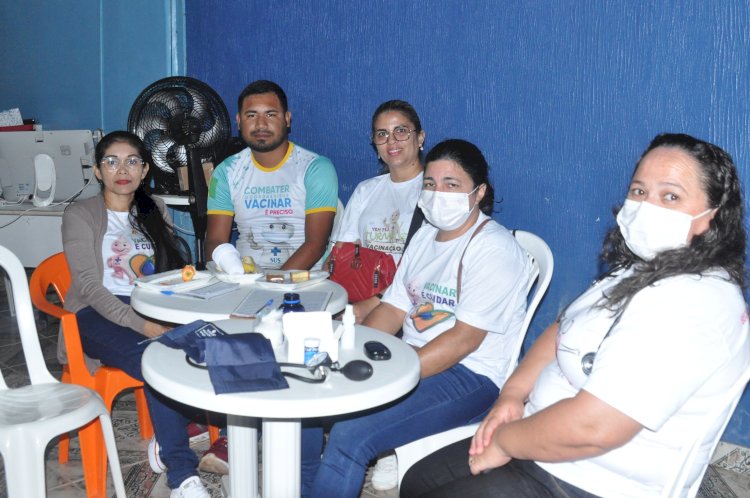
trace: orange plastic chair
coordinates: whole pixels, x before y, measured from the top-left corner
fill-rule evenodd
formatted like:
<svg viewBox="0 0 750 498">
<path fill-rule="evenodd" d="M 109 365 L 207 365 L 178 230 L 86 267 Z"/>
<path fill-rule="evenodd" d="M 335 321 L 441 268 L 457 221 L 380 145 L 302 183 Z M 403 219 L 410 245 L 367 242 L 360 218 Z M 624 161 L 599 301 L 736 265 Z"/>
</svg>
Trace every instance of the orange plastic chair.
<svg viewBox="0 0 750 498">
<path fill-rule="evenodd" d="M 111 412 L 114 399 L 118 394 L 127 389 L 134 388 L 141 436 L 145 440 L 152 437 L 153 429 L 148 412 L 143 383 L 131 377 L 121 370 L 113 367 L 102 366 L 92 375 L 86 367 L 76 316 L 48 300 L 47 293 L 51 286 L 62 303 L 70 286 L 71 277 L 64 253 L 58 253 L 42 261 L 32 274 L 29 285 L 32 302 L 40 311 L 59 318 L 61 322 L 68 360 L 68 364 L 63 366 L 62 382 L 86 386 L 96 391 L 102 398 L 107 409 Z M 83 466 L 88 498 L 106 495 L 106 482 L 107 456 L 100 430 L 79 431 Z M 69 435 L 60 437 L 59 454 L 59 463 L 68 462 Z"/>
</svg>

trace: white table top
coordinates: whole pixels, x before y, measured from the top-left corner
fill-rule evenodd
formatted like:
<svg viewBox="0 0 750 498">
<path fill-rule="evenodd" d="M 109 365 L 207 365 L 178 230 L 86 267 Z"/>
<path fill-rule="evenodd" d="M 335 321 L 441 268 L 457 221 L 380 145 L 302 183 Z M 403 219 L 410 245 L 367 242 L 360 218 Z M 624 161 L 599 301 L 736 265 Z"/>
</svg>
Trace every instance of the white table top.
<svg viewBox="0 0 750 498">
<path fill-rule="evenodd" d="M 139 313 L 147 317 L 162 321 L 181 324 L 185 324 L 197 320 L 213 321 L 229 319 L 231 314 L 253 288 L 253 283 L 240 285 L 235 291 L 210 299 L 204 299 L 182 296 L 176 294 L 166 295 L 154 290 L 136 286 L 131 295 L 131 306 Z M 333 291 L 326 310 L 334 314 L 344 310 L 347 303 L 347 293 L 343 287 L 329 280 L 325 280 L 296 291 L 303 297 L 306 291 Z"/>
<path fill-rule="evenodd" d="M 326 381 L 319 384 L 311 384 L 288 378 L 289 389 L 247 393 L 215 394 L 207 370 L 188 365 L 183 350 L 173 349 L 156 342 L 149 345 L 143 355 L 142 368 L 146 381 L 158 391 L 175 400 L 211 411 L 234 415 L 283 419 L 295 419 L 343 414 L 367 409 L 387 403 L 401 397 L 415 387 L 419 379 L 420 370 L 418 357 L 414 349 L 398 338 L 364 326 L 356 326 L 356 347 L 352 350 L 340 350 L 340 361 L 342 365 L 354 359 L 363 359 L 373 365 L 373 376 L 364 381 L 347 380 L 341 372 L 330 372 Z M 392 356 L 389 361 L 370 361 L 364 354 L 363 345 L 368 340 L 379 340 L 391 350 Z M 253 320 L 226 320 L 215 324 L 229 333 L 247 332 L 251 329 Z M 306 374 L 305 369 L 282 367 L 283 370 Z"/>
</svg>

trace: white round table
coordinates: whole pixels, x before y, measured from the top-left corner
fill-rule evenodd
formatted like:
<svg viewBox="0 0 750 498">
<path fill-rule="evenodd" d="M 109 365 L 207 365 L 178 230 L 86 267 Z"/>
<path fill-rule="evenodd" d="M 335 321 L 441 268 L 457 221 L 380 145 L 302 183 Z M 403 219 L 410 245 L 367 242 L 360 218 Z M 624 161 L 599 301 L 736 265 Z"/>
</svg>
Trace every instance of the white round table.
<svg viewBox="0 0 750 498">
<path fill-rule="evenodd" d="M 289 389 L 215 395 L 207 370 L 188 365 L 183 350 L 172 349 L 158 342 L 150 344 L 143 355 L 142 368 L 145 379 L 154 388 L 166 396 L 186 404 L 208 410 L 227 414 L 231 495 L 235 497 L 255 497 L 257 493 L 257 438 L 256 419 L 262 419 L 263 441 L 263 497 L 270 498 L 296 497 L 300 495 L 300 463 L 301 419 L 346 414 L 368 409 L 388 403 L 410 392 L 419 382 L 420 369 L 418 357 L 414 349 L 398 338 L 364 326 L 356 326 L 356 348 L 339 352 L 341 365 L 355 359 L 364 359 L 373 365 L 373 376 L 362 382 L 348 380 L 340 372 L 331 372 L 323 384 L 310 384 L 288 378 Z M 378 340 L 392 351 L 392 359 L 385 361 L 373 361 L 366 358 L 362 346 L 368 340 Z M 253 321 L 243 320 L 224 320 L 215 323 L 229 334 L 251 331 Z M 304 369 L 291 369 L 296 373 L 305 373 Z"/>
<path fill-rule="evenodd" d="M 235 291 L 209 299 L 204 299 L 182 296 L 176 294 L 166 295 L 153 289 L 135 286 L 131 295 L 130 305 L 139 313 L 147 317 L 166 322 L 184 324 L 197 320 L 213 321 L 229 319 L 231 314 L 254 287 L 253 283 L 239 285 Z M 335 314 L 345 309 L 348 297 L 344 288 L 338 284 L 329 280 L 325 280 L 295 291 L 303 296 L 306 291 L 331 291 L 332 295 L 325 310 Z M 278 292 L 283 295 L 283 290 Z"/>
</svg>

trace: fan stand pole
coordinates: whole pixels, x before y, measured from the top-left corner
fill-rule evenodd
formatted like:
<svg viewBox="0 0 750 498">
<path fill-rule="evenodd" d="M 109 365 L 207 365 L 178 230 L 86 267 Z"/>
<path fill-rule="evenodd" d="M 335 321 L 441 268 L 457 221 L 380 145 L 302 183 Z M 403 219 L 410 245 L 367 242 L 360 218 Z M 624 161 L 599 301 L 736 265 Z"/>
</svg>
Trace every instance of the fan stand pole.
<svg viewBox="0 0 750 498">
<path fill-rule="evenodd" d="M 196 241 L 195 263 L 198 270 L 202 270 L 206 268 L 205 247 L 205 237 L 207 226 L 207 198 L 208 188 L 206 184 L 201 162 L 200 155 L 188 147 L 188 179 L 190 192 L 189 195 L 189 210 L 193 225 Z"/>
</svg>

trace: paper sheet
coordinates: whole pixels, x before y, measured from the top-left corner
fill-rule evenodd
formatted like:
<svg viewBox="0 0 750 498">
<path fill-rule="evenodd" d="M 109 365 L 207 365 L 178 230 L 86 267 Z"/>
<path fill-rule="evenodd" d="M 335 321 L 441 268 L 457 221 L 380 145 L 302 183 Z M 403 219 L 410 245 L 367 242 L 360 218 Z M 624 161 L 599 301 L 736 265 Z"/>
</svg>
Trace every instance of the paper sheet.
<svg viewBox="0 0 750 498">
<path fill-rule="evenodd" d="M 23 121 L 22 116 L 18 108 L 14 108 L 8 110 L 0 111 L 0 126 L 16 126 L 23 125 Z"/>
<path fill-rule="evenodd" d="M 269 300 L 273 300 L 270 308 L 278 308 L 283 302 L 283 296 L 285 292 L 256 288 L 251 291 L 232 313 L 233 316 L 252 318 L 260 311 Z M 332 295 L 332 291 L 299 291 L 300 300 L 306 311 L 323 311 L 325 310 Z"/>
</svg>

